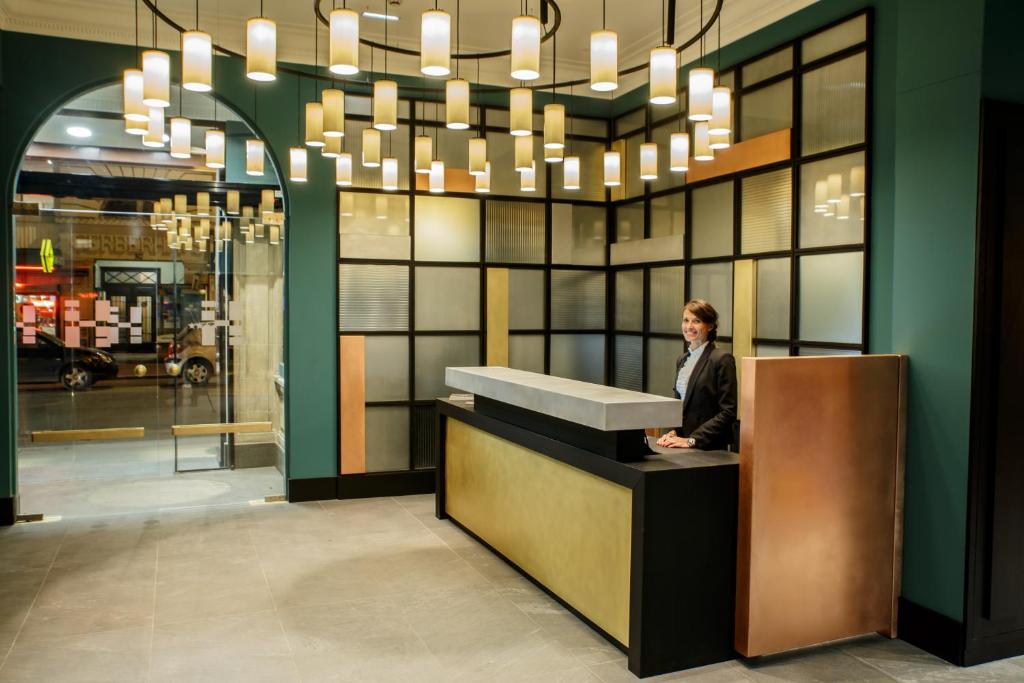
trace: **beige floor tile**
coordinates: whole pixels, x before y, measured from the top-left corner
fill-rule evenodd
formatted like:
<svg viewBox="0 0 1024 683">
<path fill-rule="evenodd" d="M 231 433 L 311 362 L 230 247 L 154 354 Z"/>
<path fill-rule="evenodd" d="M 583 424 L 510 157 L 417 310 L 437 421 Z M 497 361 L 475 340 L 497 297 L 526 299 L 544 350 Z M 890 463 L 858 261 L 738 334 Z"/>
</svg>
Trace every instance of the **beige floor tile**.
<svg viewBox="0 0 1024 683">
<path fill-rule="evenodd" d="M 580 661 L 584 665 L 593 665 L 624 660 L 626 655 L 615 646 L 571 613 L 534 613 L 529 616 L 541 626 L 544 637 L 558 643 Z"/>
<path fill-rule="evenodd" d="M 891 683 L 892 678 L 835 646 L 819 646 L 777 655 L 766 656 L 742 661 L 741 663 L 749 677 L 756 681 L 788 680 L 798 683 L 837 682 L 880 682 Z"/>
<path fill-rule="evenodd" d="M 278 608 L 312 605 L 386 595 L 387 591 L 375 580 L 375 566 L 359 550 L 342 541 L 331 541 L 319 544 L 263 545 L 258 550 L 260 563 Z"/>
<path fill-rule="evenodd" d="M 864 638 L 842 644 L 839 649 L 900 682 L 913 683 L 929 681 L 946 682 L 999 683 L 1024 680 L 1021 669 L 1012 662 L 1004 660 L 963 668 L 950 664 L 903 641 L 874 636 Z"/>
<path fill-rule="evenodd" d="M 422 526 L 411 511 L 399 504 L 395 498 L 324 501 L 322 505 L 333 527 L 333 533 L 340 536 L 357 535 L 379 532 L 394 532 L 419 530 Z"/>
<path fill-rule="evenodd" d="M 80 681 L 97 682 L 116 681 L 120 682 L 145 681 L 149 665 L 149 655 L 152 632 L 149 627 L 95 632 L 72 636 L 31 641 L 18 638 L 0 671 L 0 681 L 63 682 Z"/>
<path fill-rule="evenodd" d="M 750 683 L 750 679 L 742 668 L 734 662 L 724 662 L 673 673 L 639 679 L 628 670 L 625 658 L 619 660 L 589 667 L 591 671 L 604 683 L 634 683 L 641 680 L 645 683 L 674 683 L 678 682 L 699 683 Z M 780 677 L 774 680 L 784 681 L 789 679 Z"/>
<path fill-rule="evenodd" d="M 393 499 L 401 506 L 414 514 L 428 514 L 433 515 L 435 510 L 435 503 L 436 499 L 435 494 L 431 493 L 430 494 L 412 495 L 396 497 Z"/>
<path fill-rule="evenodd" d="M 45 569 L 51 565 L 63 540 L 67 527 L 62 523 L 47 523 L 17 524 L 11 527 L 0 528 L 0 572 Z"/>
<path fill-rule="evenodd" d="M 47 570 L 43 569 L 6 572 L 0 575 L 0 660 L 13 639 L 13 635 L 19 631 L 43 583 Z"/>
</svg>

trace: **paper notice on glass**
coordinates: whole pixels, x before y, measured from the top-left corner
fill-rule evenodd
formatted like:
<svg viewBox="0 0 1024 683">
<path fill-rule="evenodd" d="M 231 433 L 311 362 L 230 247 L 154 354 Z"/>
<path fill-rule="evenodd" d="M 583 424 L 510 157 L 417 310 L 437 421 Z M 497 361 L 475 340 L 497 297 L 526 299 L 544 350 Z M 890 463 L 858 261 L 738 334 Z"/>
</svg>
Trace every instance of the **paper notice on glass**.
<svg viewBox="0 0 1024 683">
<path fill-rule="evenodd" d="M 203 325 L 201 328 L 201 344 L 205 346 L 213 346 L 216 342 L 216 327 L 213 325 Z"/>
<path fill-rule="evenodd" d="M 80 347 L 80 328 L 76 326 L 65 326 L 64 331 L 64 341 L 66 347 L 75 348 Z"/>
<path fill-rule="evenodd" d="M 142 307 L 130 307 L 130 322 L 133 324 L 141 324 L 142 320 Z"/>
<path fill-rule="evenodd" d="M 96 300 L 94 303 L 94 318 L 98 321 L 106 321 L 109 319 L 111 310 L 110 302 L 107 300 Z"/>
<path fill-rule="evenodd" d="M 36 321 L 36 307 L 29 305 L 25 305 L 22 309 L 22 320 L 26 325 L 30 324 L 34 324 Z"/>
</svg>

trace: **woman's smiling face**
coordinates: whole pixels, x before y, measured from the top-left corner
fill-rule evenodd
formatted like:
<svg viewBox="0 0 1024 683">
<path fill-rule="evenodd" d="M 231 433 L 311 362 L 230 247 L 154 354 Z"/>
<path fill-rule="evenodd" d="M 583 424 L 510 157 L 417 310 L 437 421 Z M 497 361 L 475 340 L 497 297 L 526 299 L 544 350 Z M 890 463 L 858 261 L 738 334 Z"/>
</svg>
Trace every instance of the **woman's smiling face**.
<svg viewBox="0 0 1024 683">
<path fill-rule="evenodd" d="M 687 310 L 684 310 L 683 315 L 681 329 L 686 341 L 692 345 L 698 345 L 706 340 L 711 330 L 711 325 L 700 320 L 694 314 Z"/>
</svg>

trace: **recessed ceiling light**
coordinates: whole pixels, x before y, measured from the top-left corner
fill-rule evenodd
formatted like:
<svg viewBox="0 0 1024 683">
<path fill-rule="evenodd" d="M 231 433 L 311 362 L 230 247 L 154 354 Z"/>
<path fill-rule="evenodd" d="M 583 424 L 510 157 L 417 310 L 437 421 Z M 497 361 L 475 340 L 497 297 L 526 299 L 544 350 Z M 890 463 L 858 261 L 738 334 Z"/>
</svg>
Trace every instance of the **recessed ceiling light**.
<svg viewBox="0 0 1024 683">
<path fill-rule="evenodd" d="M 71 136 L 77 138 L 89 138 L 92 134 L 91 130 L 83 126 L 70 126 L 66 128 L 66 133 Z"/>
<path fill-rule="evenodd" d="M 389 21 L 398 21 L 399 17 L 395 15 L 385 14 L 369 11 L 365 11 L 361 14 L 365 17 L 373 19 L 377 19 Z"/>
</svg>

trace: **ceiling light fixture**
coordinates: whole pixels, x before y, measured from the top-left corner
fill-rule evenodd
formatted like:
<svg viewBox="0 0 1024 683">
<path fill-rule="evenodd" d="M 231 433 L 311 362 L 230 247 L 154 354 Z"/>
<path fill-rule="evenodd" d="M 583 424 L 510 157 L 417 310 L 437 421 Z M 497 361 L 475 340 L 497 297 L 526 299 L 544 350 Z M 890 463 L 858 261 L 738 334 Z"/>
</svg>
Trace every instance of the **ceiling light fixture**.
<svg viewBox="0 0 1024 683">
<path fill-rule="evenodd" d="M 82 126 L 75 125 L 66 127 L 66 133 L 73 137 L 82 139 L 91 137 L 92 132 L 89 128 Z"/>
</svg>

